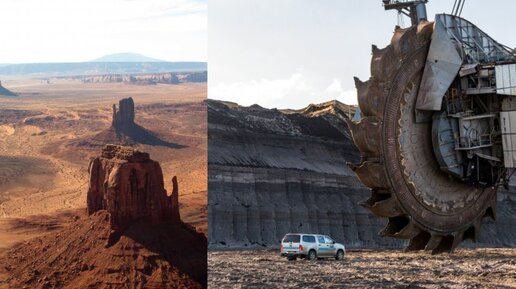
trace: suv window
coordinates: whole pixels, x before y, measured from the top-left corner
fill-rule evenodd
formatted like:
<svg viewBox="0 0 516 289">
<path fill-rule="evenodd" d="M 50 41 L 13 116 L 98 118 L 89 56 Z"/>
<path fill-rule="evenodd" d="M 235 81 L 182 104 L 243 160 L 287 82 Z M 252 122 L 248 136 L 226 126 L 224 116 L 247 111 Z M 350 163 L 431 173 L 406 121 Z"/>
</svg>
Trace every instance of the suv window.
<svg viewBox="0 0 516 289">
<path fill-rule="evenodd" d="M 332 244 L 334 241 L 330 238 L 325 236 L 324 238 L 326 243 L 328 244 Z"/>
<path fill-rule="evenodd" d="M 306 236 L 306 235 L 302 237 L 303 241 L 304 242 L 311 243 L 315 243 L 316 239 L 315 241 L 315 236 Z"/>
<path fill-rule="evenodd" d="M 317 236 L 318 242 L 324 244 L 325 242 L 324 237 L 322 236 Z"/>
<path fill-rule="evenodd" d="M 300 235 L 286 235 L 283 240 L 283 242 L 290 242 L 299 243 L 300 241 Z"/>
</svg>

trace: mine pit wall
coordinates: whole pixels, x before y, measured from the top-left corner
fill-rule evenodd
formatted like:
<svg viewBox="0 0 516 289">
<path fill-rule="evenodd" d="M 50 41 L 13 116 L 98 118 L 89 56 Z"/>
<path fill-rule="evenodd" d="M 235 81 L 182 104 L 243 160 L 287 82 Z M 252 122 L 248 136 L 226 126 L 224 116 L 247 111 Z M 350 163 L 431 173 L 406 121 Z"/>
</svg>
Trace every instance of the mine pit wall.
<svg viewBox="0 0 516 289">
<path fill-rule="evenodd" d="M 403 242 L 398 240 L 379 237 L 377 233 L 385 226 L 385 220 L 375 217 L 357 204 L 367 198 L 368 190 L 354 176 L 339 175 L 288 169 L 210 165 L 208 186 L 209 194 L 209 248 L 279 247 L 279 243 L 284 234 L 297 232 L 326 234 L 345 244 L 349 248 L 402 248 Z"/>
<path fill-rule="evenodd" d="M 347 248 L 404 248 L 405 241 L 379 236 L 378 232 L 385 227 L 387 219 L 377 217 L 357 204 L 371 197 L 369 189 L 363 186 L 345 162 L 358 163 L 360 155 L 349 137 L 349 131 L 344 127 L 343 137 L 338 140 L 285 132 L 277 128 L 277 123 L 265 123 L 246 120 L 244 126 L 236 111 L 229 109 L 219 111 L 209 107 L 208 114 L 209 119 L 208 134 L 209 149 L 208 156 L 208 219 L 209 225 L 208 240 L 210 249 L 277 248 L 282 237 L 289 232 L 317 233 L 326 234 L 345 244 Z M 516 177 L 509 190 L 498 192 L 497 222 L 485 218 L 477 244 L 466 241 L 459 246 L 470 247 L 516 246 Z"/>
<path fill-rule="evenodd" d="M 511 179 L 511 186 L 509 190 L 499 190 L 497 194 L 497 207 L 496 212 L 497 218 L 495 222 L 489 218 L 484 219 L 481 229 L 481 231 L 478 242 L 476 243 L 467 242 L 462 245 L 465 247 L 516 247 L 516 189 Z"/>
<path fill-rule="evenodd" d="M 214 249 L 279 247 L 280 241 L 285 234 L 298 232 L 326 234 L 345 244 L 349 248 L 403 248 L 404 241 L 378 236 L 378 232 L 386 226 L 387 220 L 375 216 L 357 204 L 370 197 L 369 189 L 364 187 L 345 162 L 358 162 L 358 152 L 350 139 L 334 140 L 302 135 L 285 135 L 252 131 L 236 127 L 229 120 L 227 124 L 223 124 L 210 122 L 208 132 L 209 151 L 208 156 L 208 219 L 209 225 L 208 236 L 209 248 Z"/>
<path fill-rule="evenodd" d="M 209 230 L 208 237 L 210 249 L 277 247 L 284 234 L 297 232 L 326 234 L 345 244 L 347 248 L 404 248 L 404 241 L 377 235 L 386 226 L 386 219 L 377 217 L 357 204 L 369 197 L 368 188 L 364 187 L 354 175 L 341 175 L 288 169 L 214 165 L 210 165 L 208 182 L 209 198 L 209 210 L 208 214 Z M 513 192 L 505 191 L 498 192 L 497 221 L 484 219 L 481 233 L 476 244 L 467 240 L 460 247 L 516 247 L 516 189 L 512 188 Z"/>
</svg>

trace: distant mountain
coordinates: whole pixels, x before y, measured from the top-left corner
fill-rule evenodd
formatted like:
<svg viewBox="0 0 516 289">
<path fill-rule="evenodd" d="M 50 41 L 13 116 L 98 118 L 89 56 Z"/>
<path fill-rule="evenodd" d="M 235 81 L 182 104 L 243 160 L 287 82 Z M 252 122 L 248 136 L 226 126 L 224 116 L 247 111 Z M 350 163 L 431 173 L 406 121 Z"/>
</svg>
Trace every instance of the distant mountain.
<svg viewBox="0 0 516 289">
<path fill-rule="evenodd" d="M 141 54 L 135 53 L 118 53 L 114 54 L 111 54 L 95 59 L 89 62 L 166 62 L 161 60 L 153 58 L 148 57 Z"/>
<path fill-rule="evenodd" d="M 143 62 L 93 62 L 71 63 L 44 63 L 22 64 L 13 64 L 5 66 L 0 66 L 0 76 L 12 76 L 43 77 L 66 76 L 94 75 L 113 74 L 126 74 L 149 73 L 180 72 L 207 71 L 207 62 L 167 62 L 145 61 Z"/>
</svg>

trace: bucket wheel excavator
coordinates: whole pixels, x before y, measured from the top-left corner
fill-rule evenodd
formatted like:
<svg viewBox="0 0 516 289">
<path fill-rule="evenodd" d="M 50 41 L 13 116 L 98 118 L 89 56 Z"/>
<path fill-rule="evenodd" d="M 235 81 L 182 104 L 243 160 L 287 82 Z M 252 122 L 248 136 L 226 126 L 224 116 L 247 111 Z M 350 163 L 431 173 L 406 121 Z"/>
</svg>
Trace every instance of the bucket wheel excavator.
<svg viewBox="0 0 516 289">
<path fill-rule="evenodd" d="M 390 45 L 382 49 L 372 46 L 371 78 L 364 82 L 355 77 L 361 120 L 348 122 L 355 143 L 361 154 L 361 164 L 351 165 L 360 180 L 371 189 L 371 196 L 362 205 L 377 215 L 388 219 L 388 223 L 380 235 L 409 240 L 406 251 L 429 250 L 433 253 L 451 252 L 465 239 L 477 240 L 482 219 L 486 217 L 496 218 L 496 188 L 506 185 L 516 163 L 516 51 L 497 42 L 469 21 L 460 17 L 464 1 L 456 1 L 453 14 L 437 14 L 433 22 L 427 21 L 426 6 L 427 0 L 411 1 L 384 1 L 385 10 L 394 9 L 410 17 L 413 26 L 406 28 L 396 27 Z"/>
</svg>

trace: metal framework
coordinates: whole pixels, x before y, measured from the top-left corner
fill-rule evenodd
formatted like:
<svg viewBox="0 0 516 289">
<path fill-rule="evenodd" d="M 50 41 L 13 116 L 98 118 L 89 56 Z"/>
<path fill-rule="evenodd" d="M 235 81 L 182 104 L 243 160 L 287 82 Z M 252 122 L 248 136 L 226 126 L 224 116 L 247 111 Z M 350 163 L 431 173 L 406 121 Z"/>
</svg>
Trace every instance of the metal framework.
<svg viewBox="0 0 516 289">
<path fill-rule="evenodd" d="M 407 16 L 411 19 L 412 25 L 416 25 L 422 21 L 427 21 L 426 4 L 429 0 L 383 0 L 383 3 L 385 10 L 396 10 L 401 13 Z"/>
<path fill-rule="evenodd" d="M 461 46 L 464 53 L 463 58 L 466 62 L 471 64 L 480 63 L 493 63 L 513 60 L 515 57 L 515 53 L 503 45 L 497 42 L 484 32 L 470 22 L 462 18 L 453 15 L 443 14 L 438 14 L 435 19 L 443 24 L 449 36 L 455 40 Z"/>
</svg>

